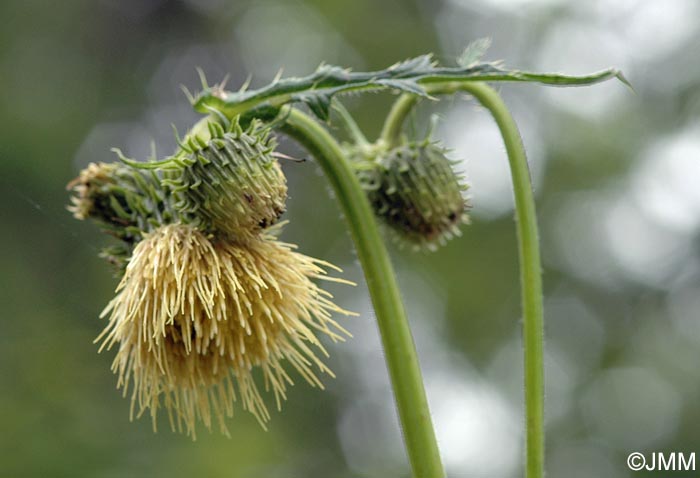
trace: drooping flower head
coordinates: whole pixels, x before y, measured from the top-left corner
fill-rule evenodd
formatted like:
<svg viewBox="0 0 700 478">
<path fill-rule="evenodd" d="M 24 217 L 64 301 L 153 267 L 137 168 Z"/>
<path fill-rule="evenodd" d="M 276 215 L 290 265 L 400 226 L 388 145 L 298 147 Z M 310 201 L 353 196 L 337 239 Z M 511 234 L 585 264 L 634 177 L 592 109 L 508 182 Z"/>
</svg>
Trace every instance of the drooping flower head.
<svg viewBox="0 0 700 478">
<path fill-rule="evenodd" d="M 118 350 L 113 366 L 125 395 L 131 388 L 132 414 L 139 416 L 149 409 L 155 426 L 157 411 L 162 406 L 167 410 L 172 427 L 194 435 L 196 421 L 201 420 L 208 429 L 215 420 L 223 432 L 227 433 L 224 418 L 233 414 L 233 402 L 237 400 L 263 424 L 270 418 L 260 386 L 252 376 L 255 368 L 262 372 L 263 389 L 271 391 L 278 408 L 293 380 L 291 369 L 313 386 L 323 387 L 317 373 L 333 374 L 316 354 L 327 355 L 316 334 L 326 335 L 333 341 L 343 340 L 346 331 L 332 319 L 332 313 L 350 314 L 334 304 L 330 295 L 315 284 L 314 279 L 337 280 L 325 276 L 329 264 L 303 255 L 268 235 L 262 235 L 241 245 L 207 236 L 192 225 L 173 224 L 156 229 L 136 245 L 115 297 L 102 314 L 109 315 L 109 324 L 100 338 L 105 348 L 116 346 Z"/>
<path fill-rule="evenodd" d="M 132 417 L 150 412 L 155 428 L 158 409 L 166 409 L 172 428 L 194 436 L 198 420 L 210 429 L 215 423 L 227 434 L 225 418 L 232 415 L 236 400 L 264 425 L 270 416 L 263 391 L 270 391 L 279 409 L 289 387 L 298 375 L 314 386 L 323 387 L 318 374 L 333 374 L 318 356 L 327 354 L 319 339 L 323 334 L 333 341 L 343 340 L 347 332 L 333 320 L 332 313 L 345 314 L 314 281 L 318 279 L 341 281 L 325 275 L 331 265 L 296 252 L 293 246 L 277 241 L 270 228 L 285 210 L 286 181 L 273 151 L 275 144 L 267 129 L 255 121 L 244 130 L 236 122 L 209 123 L 209 135 L 191 134 L 175 155 L 160 161 L 136 162 L 118 153 L 123 164 L 91 164 L 68 186 L 73 192 L 71 211 L 77 219 L 94 219 L 105 231 L 121 240 L 101 254 L 117 265 L 121 279 L 115 296 L 103 313 L 110 321 L 99 338 L 101 349 L 117 348 L 113 369 L 125 394 L 131 393 Z"/>
</svg>

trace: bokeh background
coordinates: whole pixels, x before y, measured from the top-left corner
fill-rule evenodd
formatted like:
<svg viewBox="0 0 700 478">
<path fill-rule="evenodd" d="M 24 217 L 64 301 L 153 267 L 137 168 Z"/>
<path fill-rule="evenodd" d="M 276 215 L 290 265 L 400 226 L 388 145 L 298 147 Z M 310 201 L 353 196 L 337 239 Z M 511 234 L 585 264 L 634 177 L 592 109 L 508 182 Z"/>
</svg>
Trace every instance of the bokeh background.
<svg viewBox="0 0 700 478">
<path fill-rule="evenodd" d="M 303 252 L 341 264 L 358 288 L 334 287 L 339 304 L 362 313 L 343 322 L 356 338 L 331 348 L 336 380 L 328 379 L 326 392 L 298 384 L 266 433 L 243 411 L 230 422 L 231 439 L 203 432 L 197 441 L 170 432 L 164 420 L 155 435 L 147 418 L 129 423 L 129 401 L 121 397 L 110 369 L 113 352 L 98 354 L 93 340 L 106 324 L 97 318 L 117 283 L 96 253 L 108 242 L 91 224 L 76 222 L 67 211 L 65 185 L 87 162 L 111 160 L 110 146 L 118 146 L 131 156 L 146 157 L 154 140 L 162 154 L 173 150 L 171 122 L 182 132 L 197 119 L 178 86 L 198 89 L 197 65 L 215 82 L 230 72 L 232 88 L 252 74 L 252 86 L 263 86 L 283 67 L 285 75 L 307 74 L 323 61 L 364 69 L 382 68 L 395 61 L 431 51 L 443 62 L 452 62 L 469 40 L 490 36 L 494 42 L 486 58 L 524 69 L 584 73 L 613 65 L 624 70 L 636 92 L 614 82 L 576 90 L 517 84 L 499 86 L 520 125 L 531 162 L 539 209 L 546 293 L 548 476 L 554 478 L 660 476 L 658 472 L 630 473 L 624 463 L 629 452 L 700 452 L 700 61 L 700 5 L 697 1 L 433 0 L 332 1 L 106 0 L 53 2 L 8 0 L 0 1 L 0 225 L 0 477 L 404 477 L 409 476 L 375 323 L 357 262 L 338 207 L 315 163 L 285 164 L 291 190 L 285 239 L 299 244 Z M 489 115 L 466 98 L 421 105 L 414 124 L 421 132 L 431 112 L 441 115 L 436 132 L 452 149 L 472 183 L 473 221 L 462 237 L 431 255 L 392 250 L 419 351 L 444 460 L 451 477 L 521 477 L 523 430 L 519 300 L 512 200 L 503 146 Z M 376 135 L 393 96 L 384 94 L 349 99 L 347 104 L 371 138 Z M 283 140 L 285 153 L 305 154 Z"/>
</svg>

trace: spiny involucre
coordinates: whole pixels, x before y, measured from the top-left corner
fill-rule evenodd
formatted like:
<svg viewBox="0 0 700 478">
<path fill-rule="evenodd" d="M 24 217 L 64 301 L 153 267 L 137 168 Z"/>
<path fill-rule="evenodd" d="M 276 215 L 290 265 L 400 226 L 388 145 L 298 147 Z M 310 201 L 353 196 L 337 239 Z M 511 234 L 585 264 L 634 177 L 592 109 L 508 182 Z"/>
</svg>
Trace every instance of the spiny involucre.
<svg viewBox="0 0 700 478">
<path fill-rule="evenodd" d="M 101 163 L 90 163 L 78 176 L 67 185 L 67 189 L 72 193 L 68 209 L 76 219 L 82 220 L 91 219 L 106 233 L 120 240 L 117 244 L 104 248 L 99 255 L 114 265 L 118 274 L 123 273 L 134 245 L 143 238 L 144 234 L 164 224 L 178 220 L 178 213 L 174 210 L 170 193 L 163 187 L 157 174 L 152 171 L 142 171 L 120 163 Z"/>
</svg>

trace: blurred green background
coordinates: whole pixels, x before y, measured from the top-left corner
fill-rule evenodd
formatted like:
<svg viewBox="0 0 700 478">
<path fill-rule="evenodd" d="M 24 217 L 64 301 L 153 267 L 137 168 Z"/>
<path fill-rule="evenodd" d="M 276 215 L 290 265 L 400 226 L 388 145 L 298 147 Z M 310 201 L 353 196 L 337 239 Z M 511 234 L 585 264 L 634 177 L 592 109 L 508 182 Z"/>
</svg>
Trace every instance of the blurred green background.
<svg viewBox="0 0 700 478">
<path fill-rule="evenodd" d="M 323 392 L 299 384 L 266 433 L 243 411 L 230 422 L 231 439 L 203 432 L 197 441 L 170 432 L 165 421 L 154 435 L 149 419 L 128 422 L 129 401 L 122 398 L 110 369 L 113 352 L 98 354 L 93 340 L 106 323 L 97 318 L 117 283 L 96 253 L 108 242 L 92 225 L 71 219 L 64 185 L 90 161 L 110 161 L 109 147 L 118 146 L 131 156 L 147 157 L 153 139 L 163 154 L 173 149 L 171 122 L 182 132 L 197 119 L 178 86 L 199 87 L 194 67 L 200 66 L 214 82 L 230 72 L 232 88 L 253 74 L 252 86 L 265 85 L 282 66 L 286 75 L 307 74 L 323 61 L 364 69 L 382 68 L 400 59 L 431 51 L 449 63 L 471 39 L 489 36 L 494 40 L 486 59 L 503 59 L 511 67 L 578 74 L 613 66 L 621 68 L 636 88 L 634 94 L 615 81 L 581 90 L 510 84 L 499 86 L 520 125 L 532 165 L 539 209 L 546 289 L 548 476 L 554 478 L 660 476 L 660 472 L 630 472 L 624 463 L 629 452 L 700 452 L 700 61 L 700 5 L 697 1 L 431 0 L 334 1 L 116 0 L 50 2 L 7 0 L 0 2 L 0 182 L 0 255 L 0 477 L 380 477 L 409 476 L 377 333 L 359 267 L 337 206 L 314 162 L 285 163 L 291 194 L 284 239 L 299 244 L 302 252 L 340 264 L 359 288 L 333 287 L 340 305 L 362 313 L 343 322 L 356 338 L 331 348 L 331 364 L 338 376 Z M 392 248 L 421 359 L 444 461 L 451 477 L 521 477 L 523 425 L 519 303 L 511 192 L 503 147 L 490 117 L 470 100 L 454 99 L 419 107 L 416 123 L 420 129 L 432 111 L 441 114 L 437 132 L 460 160 L 472 185 L 473 222 L 458 239 L 433 254 L 413 254 Z M 393 96 L 384 94 L 349 99 L 347 103 L 369 136 L 375 137 Z M 304 154 L 284 140 L 283 152 Z"/>
</svg>

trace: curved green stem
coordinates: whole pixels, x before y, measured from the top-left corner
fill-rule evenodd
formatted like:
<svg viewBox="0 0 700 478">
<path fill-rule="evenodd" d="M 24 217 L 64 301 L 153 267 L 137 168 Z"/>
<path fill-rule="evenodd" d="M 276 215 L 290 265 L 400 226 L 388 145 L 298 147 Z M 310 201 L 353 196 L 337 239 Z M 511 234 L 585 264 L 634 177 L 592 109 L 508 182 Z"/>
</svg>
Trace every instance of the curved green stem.
<svg viewBox="0 0 700 478">
<path fill-rule="evenodd" d="M 535 202 L 526 155 L 517 126 L 504 103 L 496 91 L 487 85 L 474 83 L 464 88 L 491 112 L 502 134 L 508 156 L 514 190 L 521 282 L 521 296 L 523 311 L 524 372 L 527 446 L 527 467 L 526 477 L 531 478 L 542 478 L 544 474 L 544 331 L 541 267 Z"/>
<path fill-rule="evenodd" d="M 378 323 L 409 459 L 416 478 L 443 478 L 444 474 L 435 437 L 416 352 L 389 255 L 378 229 L 373 212 L 353 170 L 337 142 L 325 129 L 309 116 L 294 108 L 285 108 L 280 117 L 285 119 L 282 129 L 308 149 L 315 157 L 330 181 L 349 224 L 352 235 L 365 275 Z"/>
<path fill-rule="evenodd" d="M 458 91 L 465 91 L 474 96 L 493 116 L 500 130 L 507 152 L 514 190 L 520 269 L 521 293 L 523 312 L 523 334 L 525 381 L 525 400 L 527 435 L 526 454 L 527 458 L 526 471 L 527 478 L 542 478 L 544 473 L 544 329 L 540 256 L 535 203 L 526 155 L 517 126 L 503 101 L 494 89 L 482 82 L 450 82 L 430 84 L 426 89 L 429 94 L 452 94 Z M 400 138 L 401 126 L 417 99 L 416 95 L 402 95 L 394 105 L 385 123 L 381 139 L 390 145 L 395 144 Z"/>
<path fill-rule="evenodd" d="M 359 145 L 364 146 L 370 144 L 369 143 L 359 126 L 344 105 L 338 101 L 333 101 L 333 108 L 336 112 L 340 121 L 348 133 L 351 137 L 352 141 Z"/>
</svg>

